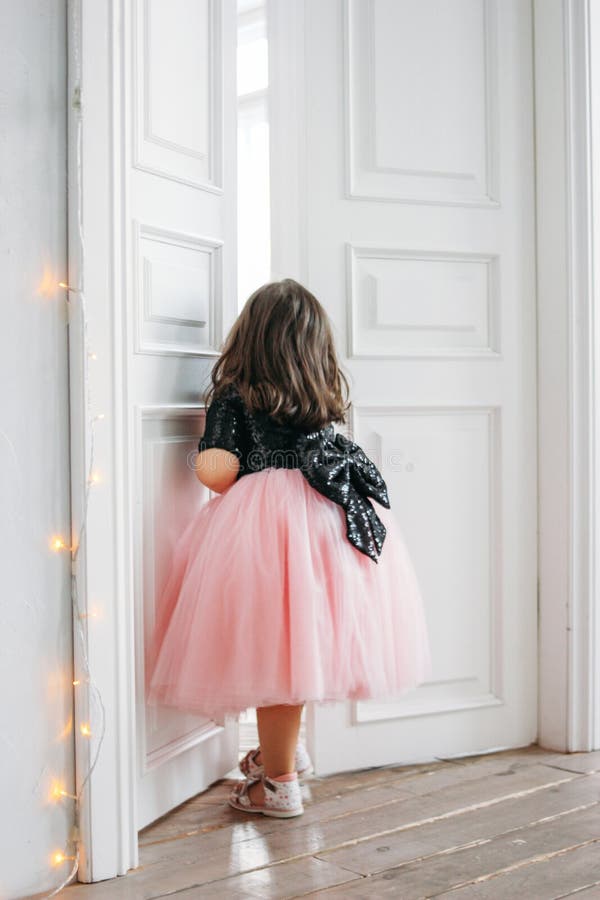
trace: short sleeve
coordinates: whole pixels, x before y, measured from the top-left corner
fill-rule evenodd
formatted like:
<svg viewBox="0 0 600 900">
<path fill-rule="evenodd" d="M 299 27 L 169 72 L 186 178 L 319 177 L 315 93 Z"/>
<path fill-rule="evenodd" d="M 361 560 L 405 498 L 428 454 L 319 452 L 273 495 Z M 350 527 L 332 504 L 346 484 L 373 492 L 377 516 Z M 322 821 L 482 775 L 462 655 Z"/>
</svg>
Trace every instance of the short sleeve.
<svg viewBox="0 0 600 900">
<path fill-rule="evenodd" d="M 241 460 L 243 456 L 244 434 L 244 419 L 239 397 L 228 390 L 220 396 L 214 397 L 207 410 L 205 418 L 205 430 L 198 446 L 199 453 L 208 449 L 217 448 L 225 450 L 234 454 Z"/>
</svg>

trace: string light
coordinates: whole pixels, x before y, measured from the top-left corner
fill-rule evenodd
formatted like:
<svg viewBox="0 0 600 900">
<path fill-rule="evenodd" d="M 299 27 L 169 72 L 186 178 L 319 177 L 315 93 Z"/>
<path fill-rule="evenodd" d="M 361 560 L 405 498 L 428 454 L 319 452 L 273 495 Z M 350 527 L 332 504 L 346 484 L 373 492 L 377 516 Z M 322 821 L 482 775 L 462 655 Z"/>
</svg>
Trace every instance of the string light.
<svg viewBox="0 0 600 900">
<path fill-rule="evenodd" d="M 105 418 L 103 413 L 90 417 L 93 407 L 87 361 L 97 360 L 97 354 L 90 349 L 89 344 L 86 303 L 83 280 L 85 273 L 85 246 L 83 228 L 82 199 L 82 155 L 83 123 L 80 80 L 81 82 L 79 11 L 76 4 L 73 9 L 73 48 L 75 79 L 76 84 L 73 95 L 72 106 L 76 116 L 77 229 L 78 227 L 80 283 L 78 288 L 73 287 L 67 282 L 60 282 L 58 286 L 67 292 L 67 303 L 71 306 L 72 300 L 78 300 L 84 357 L 85 410 L 88 416 L 87 423 L 89 430 L 89 456 L 88 475 L 82 505 L 80 530 L 70 547 L 62 536 L 56 535 L 51 538 L 50 548 L 56 552 L 68 550 L 71 554 L 71 595 L 73 611 L 73 619 L 79 638 L 81 662 L 86 676 L 73 679 L 73 687 L 81 687 L 84 683 L 97 700 L 100 712 L 100 720 L 93 759 L 75 795 L 68 793 L 57 781 L 52 790 L 52 799 L 58 803 L 66 798 L 74 800 L 74 821 L 69 834 L 69 841 L 74 847 L 74 854 L 57 851 L 51 855 L 51 864 L 56 867 L 70 860 L 73 864 L 65 879 L 50 893 L 45 896 L 46 900 L 55 896 L 73 879 L 79 869 L 81 836 L 79 831 L 80 806 L 83 793 L 97 763 L 106 728 L 106 713 L 101 694 L 91 675 L 87 647 L 87 636 L 83 624 L 83 618 L 97 618 L 96 612 L 82 613 L 79 607 L 77 573 L 78 552 L 86 530 L 90 487 L 101 480 L 94 467 L 95 435 L 95 424 Z M 79 729 L 81 736 L 91 740 L 96 734 L 89 722 L 81 722 Z M 69 315 L 69 328 L 75 320 L 74 315 Z"/>
<path fill-rule="evenodd" d="M 66 860 L 77 860 L 77 856 L 65 856 L 62 852 L 58 851 L 52 855 L 52 863 L 57 866 Z M 47 896 L 52 896 L 51 894 Z"/>
<path fill-rule="evenodd" d="M 55 536 L 51 538 L 50 546 L 55 552 L 59 552 L 63 550 L 71 551 L 71 547 L 65 543 L 64 539 L 60 536 Z"/>
<path fill-rule="evenodd" d="M 76 799 L 76 795 L 71 794 L 66 791 L 63 787 L 61 783 L 56 782 L 53 786 L 51 791 L 51 795 L 52 799 L 58 800 L 63 797 L 67 797 L 72 799 Z"/>
<path fill-rule="evenodd" d="M 68 283 L 64 282 L 60 282 L 59 281 L 58 286 L 62 288 L 68 292 L 75 292 L 75 289 L 71 288 L 71 287 Z"/>
</svg>

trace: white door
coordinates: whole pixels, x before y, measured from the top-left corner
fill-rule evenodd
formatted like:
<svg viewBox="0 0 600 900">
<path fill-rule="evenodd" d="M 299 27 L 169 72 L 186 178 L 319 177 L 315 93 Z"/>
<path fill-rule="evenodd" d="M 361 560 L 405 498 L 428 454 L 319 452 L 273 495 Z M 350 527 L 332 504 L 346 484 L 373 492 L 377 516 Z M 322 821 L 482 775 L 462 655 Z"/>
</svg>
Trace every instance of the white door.
<svg viewBox="0 0 600 900">
<path fill-rule="evenodd" d="M 203 428 L 203 412 L 199 401 L 225 331 L 230 327 L 236 308 L 235 168 L 236 126 L 236 0 L 138 0 L 124 6 L 125 62 L 127 92 L 124 105 L 126 201 L 122 212 L 125 219 L 128 332 L 127 346 L 131 537 L 134 571 L 138 772 L 137 810 L 138 829 L 204 788 L 237 765 L 238 723 L 223 726 L 203 716 L 145 705 L 145 659 L 151 651 L 151 637 L 160 614 L 159 603 L 175 541 L 196 509 L 210 497 L 197 480 L 190 464 Z"/>
<path fill-rule="evenodd" d="M 352 380 L 352 434 L 381 466 L 421 586 L 431 638 L 434 672 L 430 680 L 394 702 L 360 701 L 307 709 L 307 736 L 318 773 L 466 754 L 530 744 L 537 736 L 536 390 L 532 40 L 531 4 L 515 0 L 270 0 L 273 274 L 299 277 L 323 301 L 334 323 L 341 359 Z"/>
</svg>

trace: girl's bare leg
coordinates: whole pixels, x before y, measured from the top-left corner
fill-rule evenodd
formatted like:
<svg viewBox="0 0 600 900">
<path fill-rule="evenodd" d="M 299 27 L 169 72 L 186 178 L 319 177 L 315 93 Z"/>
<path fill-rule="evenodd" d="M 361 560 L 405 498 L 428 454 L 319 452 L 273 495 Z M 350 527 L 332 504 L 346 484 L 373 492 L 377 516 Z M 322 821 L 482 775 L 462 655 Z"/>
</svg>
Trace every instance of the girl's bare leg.
<svg viewBox="0 0 600 900">
<path fill-rule="evenodd" d="M 261 751 L 257 761 L 264 764 L 265 775 L 272 777 L 295 771 L 295 754 L 299 732 L 301 715 L 304 704 L 296 705 L 282 704 L 277 706 L 257 707 L 257 721 L 260 747 Z M 249 790 L 250 801 L 261 804 L 264 799 L 264 789 L 262 783 L 257 783 Z"/>
</svg>

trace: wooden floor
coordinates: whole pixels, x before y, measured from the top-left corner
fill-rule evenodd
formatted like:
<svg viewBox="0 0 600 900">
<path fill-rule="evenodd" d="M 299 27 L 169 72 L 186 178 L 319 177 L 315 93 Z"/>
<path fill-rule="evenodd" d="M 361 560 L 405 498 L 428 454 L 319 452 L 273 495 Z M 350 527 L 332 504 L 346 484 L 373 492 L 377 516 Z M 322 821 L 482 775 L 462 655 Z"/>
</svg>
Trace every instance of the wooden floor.
<svg viewBox="0 0 600 900">
<path fill-rule="evenodd" d="M 236 778 L 226 778 L 140 832 L 140 866 L 123 877 L 91 885 L 72 885 L 63 892 L 69 900 L 98 900 L 102 898 L 138 900 L 176 895 L 177 900 L 201 898 L 289 898 L 315 895 L 348 898 L 396 897 L 405 900 L 434 897 L 518 900 L 550 900 L 574 896 L 579 900 L 600 898 L 600 752 L 562 755 L 533 746 L 523 749 L 407 767 L 396 766 L 310 779 L 303 786 L 305 814 L 285 821 L 234 810 L 225 801 Z"/>
</svg>

